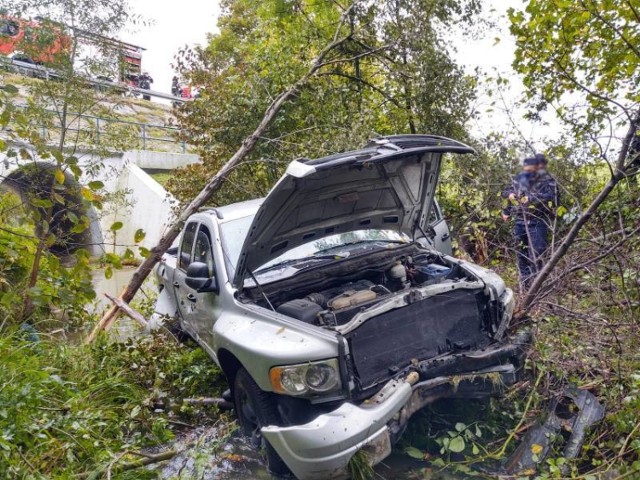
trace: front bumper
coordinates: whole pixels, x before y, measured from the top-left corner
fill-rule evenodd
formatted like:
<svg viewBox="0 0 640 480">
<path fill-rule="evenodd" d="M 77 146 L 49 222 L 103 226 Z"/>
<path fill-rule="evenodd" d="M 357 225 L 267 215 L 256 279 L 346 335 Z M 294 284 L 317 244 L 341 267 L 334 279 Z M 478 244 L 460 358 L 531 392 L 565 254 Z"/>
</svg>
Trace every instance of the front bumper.
<svg viewBox="0 0 640 480">
<path fill-rule="evenodd" d="M 425 406 L 441 398 L 449 397 L 478 398 L 498 394 L 518 380 L 518 371 L 524 360 L 524 348 L 516 349 L 517 356 L 512 358 L 513 344 L 508 343 L 492 351 L 496 355 L 493 366 L 454 374 L 442 375 L 413 384 L 408 378 L 390 381 L 377 395 L 359 405 L 346 402 L 331 412 L 320 415 L 309 423 L 285 427 L 269 426 L 262 428 L 262 433 L 298 479 L 303 480 L 311 479 L 348 478 L 348 462 L 358 450 L 363 450 L 369 463 L 374 466 L 390 454 L 392 444 L 398 439 L 412 415 Z M 507 362 L 506 351 L 510 356 Z"/>
</svg>

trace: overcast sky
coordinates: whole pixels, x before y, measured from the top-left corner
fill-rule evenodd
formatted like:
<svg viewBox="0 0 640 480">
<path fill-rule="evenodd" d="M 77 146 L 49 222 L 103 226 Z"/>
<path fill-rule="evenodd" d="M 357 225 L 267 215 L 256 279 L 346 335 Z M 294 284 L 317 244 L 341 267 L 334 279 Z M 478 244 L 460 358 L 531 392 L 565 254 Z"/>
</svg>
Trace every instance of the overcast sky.
<svg viewBox="0 0 640 480">
<path fill-rule="evenodd" d="M 149 71 L 155 81 L 154 89 L 168 91 L 173 73 L 170 65 L 179 48 L 185 45 L 202 44 L 206 42 L 206 34 L 216 32 L 216 22 L 219 11 L 218 1 L 214 0 L 180 0 L 173 2 L 167 2 L 155 0 L 134 0 L 132 4 L 136 12 L 152 22 L 149 26 L 137 26 L 135 31 L 122 33 L 121 38 L 125 41 L 139 45 L 147 49 L 143 56 L 143 69 Z M 508 69 L 513 55 L 513 42 L 508 33 L 504 17 L 507 7 L 520 4 L 520 0 L 499 0 L 492 15 L 497 18 L 501 18 L 502 31 L 494 31 L 485 39 L 474 42 L 466 41 L 458 45 L 459 52 L 456 56 L 459 62 L 472 68 L 478 66 L 487 69 L 495 68 Z M 494 46 L 494 38 L 499 36 L 503 40 Z"/>
<path fill-rule="evenodd" d="M 154 80 L 152 89 L 168 93 L 170 92 L 171 80 L 174 74 L 171 65 L 173 58 L 180 48 L 186 45 L 206 44 L 206 34 L 216 31 L 216 22 L 219 11 L 218 1 L 214 0 L 178 0 L 174 1 L 158 0 L 132 0 L 131 4 L 136 12 L 152 23 L 147 26 L 136 26 L 133 32 L 125 32 L 119 37 L 123 40 L 141 46 L 147 49 L 143 54 L 142 67 L 144 71 L 148 71 Z"/>
<path fill-rule="evenodd" d="M 216 21 L 220 10 L 217 0 L 180 0 L 172 2 L 153 0 L 132 0 L 134 10 L 152 23 L 147 26 L 138 26 L 135 31 L 123 33 L 121 39 L 148 49 L 143 54 L 143 70 L 147 70 L 154 79 L 152 89 L 170 93 L 171 78 L 174 74 L 171 64 L 176 53 L 183 45 L 206 44 L 206 34 L 216 32 Z M 505 92 L 505 105 L 501 104 L 491 107 L 488 98 L 481 97 L 478 108 L 482 114 L 481 119 L 470 126 L 474 134 L 481 135 L 497 130 L 504 130 L 511 127 L 509 118 L 499 110 L 510 107 L 522 91 L 521 83 L 512 71 L 510 65 L 513 60 L 514 42 L 508 30 L 507 9 L 511 7 L 521 7 L 523 0 L 496 0 L 487 3 L 485 14 L 489 14 L 496 22 L 496 27 L 486 34 L 485 38 L 473 41 L 466 38 L 454 41 L 458 51 L 453 57 L 471 73 L 477 66 L 486 72 L 497 71 L 513 79 L 511 89 Z M 522 133 L 529 141 L 550 133 L 549 129 L 531 125 L 521 119 L 522 111 L 517 111 L 514 116 Z M 501 39 L 496 44 L 495 37 Z"/>
</svg>

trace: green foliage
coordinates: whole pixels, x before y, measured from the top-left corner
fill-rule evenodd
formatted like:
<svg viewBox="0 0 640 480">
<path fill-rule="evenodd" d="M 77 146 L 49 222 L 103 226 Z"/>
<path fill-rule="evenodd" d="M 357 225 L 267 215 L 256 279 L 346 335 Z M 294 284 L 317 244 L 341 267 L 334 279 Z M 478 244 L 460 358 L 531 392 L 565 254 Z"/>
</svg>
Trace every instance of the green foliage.
<svg viewBox="0 0 640 480">
<path fill-rule="evenodd" d="M 11 278 L 12 285 L 22 287 L 10 293 L 3 292 L 3 306 L 14 321 L 29 319 L 34 323 L 53 314 L 58 317 L 70 319 L 84 314 L 83 304 L 95 296 L 89 280 L 88 255 L 83 249 L 88 243 L 91 218 L 102 205 L 100 193 L 101 182 L 90 180 L 101 167 L 99 161 L 81 168 L 75 152 L 80 145 L 95 145 L 91 152 L 99 158 L 108 150 L 108 141 L 97 145 L 82 128 L 81 115 L 105 110 L 100 100 L 108 93 L 91 90 L 86 79 L 99 73 L 100 62 L 108 62 L 108 54 L 83 59 L 79 51 L 79 37 L 71 33 L 76 29 L 107 35 L 119 29 L 130 16 L 125 0 L 57 0 L 52 2 L 39 0 L 0 1 L 0 11 L 7 15 L 25 18 L 37 15 L 43 16 L 40 26 L 31 28 L 30 33 L 21 38 L 16 48 L 32 58 L 43 62 L 55 71 L 60 81 L 34 81 L 27 85 L 28 95 L 27 99 L 16 98 L 17 89 L 4 87 L 0 94 L 0 123 L 9 138 L 0 145 L 7 158 L 5 167 L 13 169 L 3 182 L 20 191 L 25 204 L 20 216 L 29 232 L 7 229 L 2 234 L 21 237 L 5 241 L 0 256 L 14 257 L 13 251 L 27 254 L 19 261 L 30 264 L 27 271 L 21 268 L 21 278 Z M 113 48 L 95 37 L 95 48 Z M 16 251 L 18 244 L 29 245 Z M 88 177 L 89 187 L 81 185 Z"/>
<path fill-rule="evenodd" d="M 67 345 L 53 341 L 30 342 L 25 332 L 4 330 L 0 337 L 0 354 L 4 360 L 0 375 L 0 465 L 0 471 L 11 478 L 69 478 L 101 470 L 125 451 L 164 443 L 175 437 L 168 422 L 171 412 L 155 413 L 152 407 L 159 399 L 172 400 L 193 396 L 218 395 L 222 378 L 221 373 L 202 350 L 176 344 L 171 337 L 149 337 L 137 343 L 108 343 L 100 341 L 92 345 Z M 190 407 L 181 416 L 188 418 L 207 412 Z"/>
<path fill-rule="evenodd" d="M 375 478 L 375 473 L 370 465 L 368 461 L 367 454 L 363 449 L 357 451 L 350 459 L 348 465 L 349 477 L 354 480 L 367 480 Z"/>
<path fill-rule="evenodd" d="M 354 2 L 343 24 L 338 28 L 344 9 L 336 3 L 229 0 L 224 3 L 218 34 L 212 35 L 207 48 L 186 52 L 180 59 L 182 74 L 200 90 L 200 98 L 183 106 L 176 112 L 186 140 L 195 145 L 203 160 L 203 165 L 190 165 L 168 182 L 168 188 L 182 200 L 193 198 L 207 180 L 237 149 L 247 135 L 255 129 L 272 99 L 307 71 L 313 58 L 337 36 L 350 38 L 328 58 L 328 63 L 283 111 L 247 161 L 233 172 L 228 183 L 214 198 L 213 203 L 226 203 L 264 195 L 278 178 L 291 160 L 300 157 L 310 158 L 355 148 L 375 135 L 406 132 L 439 134 L 464 138 L 464 119 L 468 118 L 474 91 L 473 83 L 451 59 L 439 27 L 471 22 L 481 5 L 473 0 L 443 0 Z"/>
<path fill-rule="evenodd" d="M 2 255 L 0 261 L 0 315 L 5 318 L 18 318 L 24 299 L 24 294 L 27 289 L 34 306 L 42 318 L 48 318 L 54 310 L 57 317 L 66 319 L 67 327 L 80 324 L 87 318 L 84 304 L 95 298 L 89 272 L 89 258 L 85 250 L 79 250 L 63 264 L 56 255 L 48 251 L 44 252 L 40 262 L 37 282 L 30 287 L 28 281 L 39 239 L 33 223 L 20 198 L 12 193 L 0 194 L 0 222 L 3 226 L 0 230 L 0 251 Z"/>
<path fill-rule="evenodd" d="M 640 94 L 637 87 L 640 81 L 640 29 L 638 25 L 638 8 L 631 2 L 617 2 L 604 0 L 580 2 L 566 1 L 530 0 L 527 4 L 525 11 L 510 9 L 511 30 L 516 39 L 515 69 L 524 76 L 524 82 L 530 97 L 535 99 L 538 109 L 545 109 L 551 103 L 579 104 L 581 97 L 587 101 L 588 115 L 577 115 L 569 108 L 562 106 L 556 111 L 563 119 L 589 127 L 602 128 L 606 116 L 615 111 L 619 114 L 631 110 L 640 99 Z"/>
</svg>

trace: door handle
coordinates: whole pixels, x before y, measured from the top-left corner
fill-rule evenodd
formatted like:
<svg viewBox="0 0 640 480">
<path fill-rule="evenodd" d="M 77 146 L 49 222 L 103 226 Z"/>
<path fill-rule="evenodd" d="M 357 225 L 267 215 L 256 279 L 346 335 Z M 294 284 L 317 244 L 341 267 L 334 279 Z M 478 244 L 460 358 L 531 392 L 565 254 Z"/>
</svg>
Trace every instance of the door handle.
<svg viewBox="0 0 640 480">
<path fill-rule="evenodd" d="M 450 237 L 450 233 L 446 233 L 441 236 L 441 241 L 445 241 L 449 239 Z"/>
<path fill-rule="evenodd" d="M 179 282 L 178 281 L 174 281 L 173 284 L 173 285 L 175 288 L 179 288 L 180 286 Z"/>
<path fill-rule="evenodd" d="M 191 301 L 192 302 L 196 302 L 197 300 L 196 296 L 193 294 L 191 293 L 186 296 L 187 300 Z"/>
</svg>

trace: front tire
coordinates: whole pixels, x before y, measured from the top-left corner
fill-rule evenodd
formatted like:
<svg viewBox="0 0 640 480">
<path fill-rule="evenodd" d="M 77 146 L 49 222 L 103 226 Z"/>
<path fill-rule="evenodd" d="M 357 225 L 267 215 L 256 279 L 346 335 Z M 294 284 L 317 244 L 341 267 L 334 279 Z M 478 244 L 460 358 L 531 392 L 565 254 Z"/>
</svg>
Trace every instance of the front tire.
<svg viewBox="0 0 640 480">
<path fill-rule="evenodd" d="M 267 465 L 270 472 L 276 475 L 291 475 L 290 470 L 265 438 L 261 436 L 260 427 L 268 425 L 278 425 L 282 423 L 281 418 L 277 411 L 276 403 L 271 393 L 262 391 L 249 374 L 243 367 L 235 375 L 233 394 L 236 413 L 242 434 L 250 439 L 255 446 L 264 448 L 267 460 Z"/>
</svg>

